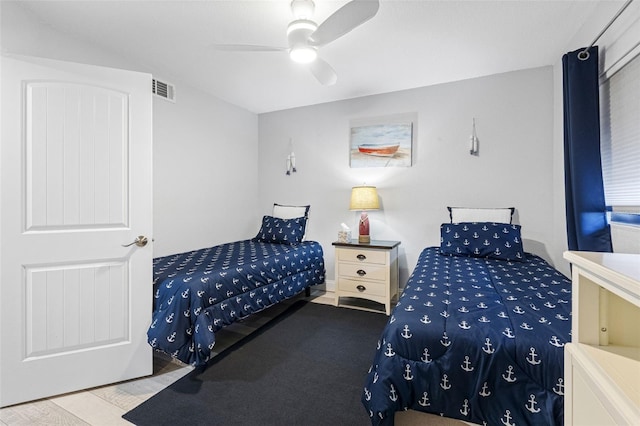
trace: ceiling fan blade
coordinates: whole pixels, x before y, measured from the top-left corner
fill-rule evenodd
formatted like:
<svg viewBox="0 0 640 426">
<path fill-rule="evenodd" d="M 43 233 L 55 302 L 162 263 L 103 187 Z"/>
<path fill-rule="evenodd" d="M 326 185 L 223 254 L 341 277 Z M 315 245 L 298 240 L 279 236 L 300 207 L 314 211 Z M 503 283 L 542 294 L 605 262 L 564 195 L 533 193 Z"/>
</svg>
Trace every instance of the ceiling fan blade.
<svg viewBox="0 0 640 426">
<path fill-rule="evenodd" d="M 255 52 L 282 51 L 286 51 L 289 49 L 282 47 L 267 46 L 257 45 L 229 44 L 215 44 L 211 46 L 216 50 L 224 51 Z"/>
<path fill-rule="evenodd" d="M 308 65 L 311 72 L 319 82 L 323 85 L 327 86 L 334 85 L 337 80 L 337 75 L 334 69 L 325 61 L 320 58 L 316 58 L 316 60 Z"/>
<path fill-rule="evenodd" d="M 310 44 L 314 46 L 319 46 L 327 44 L 336 39 L 344 35 L 375 16 L 379 8 L 379 0 L 353 0 L 336 11 L 323 22 L 310 37 Z"/>
</svg>

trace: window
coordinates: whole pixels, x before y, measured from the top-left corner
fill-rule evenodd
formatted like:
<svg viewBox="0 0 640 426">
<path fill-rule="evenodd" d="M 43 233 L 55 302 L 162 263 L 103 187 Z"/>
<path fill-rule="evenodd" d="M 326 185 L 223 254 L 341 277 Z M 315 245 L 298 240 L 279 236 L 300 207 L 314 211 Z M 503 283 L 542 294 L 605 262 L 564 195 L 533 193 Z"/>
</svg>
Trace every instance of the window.
<svg viewBox="0 0 640 426">
<path fill-rule="evenodd" d="M 640 56 L 639 54 L 601 84 L 601 146 L 602 164 L 606 203 L 612 211 L 610 219 L 614 222 L 620 222 L 640 225 Z"/>
</svg>

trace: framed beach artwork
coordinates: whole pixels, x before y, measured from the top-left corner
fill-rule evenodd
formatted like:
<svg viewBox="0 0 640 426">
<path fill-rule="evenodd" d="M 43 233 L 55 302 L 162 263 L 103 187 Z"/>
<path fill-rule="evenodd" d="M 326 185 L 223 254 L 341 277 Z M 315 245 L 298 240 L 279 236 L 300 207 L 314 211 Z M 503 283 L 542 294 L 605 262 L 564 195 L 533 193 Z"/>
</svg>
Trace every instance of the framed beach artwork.
<svg viewBox="0 0 640 426">
<path fill-rule="evenodd" d="M 414 124 L 416 120 L 416 114 L 404 114 L 377 118 L 352 120 L 350 124 L 350 167 L 354 168 L 365 167 L 411 167 L 412 161 L 413 138 L 415 133 Z"/>
</svg>

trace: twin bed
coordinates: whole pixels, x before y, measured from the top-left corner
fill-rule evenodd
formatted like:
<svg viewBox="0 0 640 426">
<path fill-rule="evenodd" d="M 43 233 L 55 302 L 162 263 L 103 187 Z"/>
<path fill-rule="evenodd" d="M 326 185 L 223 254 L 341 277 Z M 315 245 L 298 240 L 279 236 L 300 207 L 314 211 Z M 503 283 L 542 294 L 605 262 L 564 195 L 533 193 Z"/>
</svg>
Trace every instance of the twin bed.
<svg viewBox="0 0 640 426">
<path fill-rule="evenodd" d="M 381 336 L 363 390 L 362 401 L 374 425 L 393 425 L 395 412 L 410 409 L 441 415 L 479 424 L 498 425 L 563 425 L 563 346 L 570 340 L 571 318 L 571 282 L 541 258 L 523 251 L 519 226 L 508 223 L 478 222 L 459 222 L 441 225 L 441 246 L 424 249 Z"/>
<path fill-rule="evenodd" d="M 314 285 L 324 282 L 325 270 L 322 246 L 315 241 L 304 241 L 309 206 L 284 206 L 275 204 L 272 216 L 264 216 L 260 230 L 255 238 L 154 259 L 154 308 L 151 324 L 147 333 L 149 343 L 153 348 L 162 351 L 187 364 L 202 366 L 210 359 L 215 342 L 215 333 L 222 328 L 277 303 L 294 296 Z"/>
</svg>

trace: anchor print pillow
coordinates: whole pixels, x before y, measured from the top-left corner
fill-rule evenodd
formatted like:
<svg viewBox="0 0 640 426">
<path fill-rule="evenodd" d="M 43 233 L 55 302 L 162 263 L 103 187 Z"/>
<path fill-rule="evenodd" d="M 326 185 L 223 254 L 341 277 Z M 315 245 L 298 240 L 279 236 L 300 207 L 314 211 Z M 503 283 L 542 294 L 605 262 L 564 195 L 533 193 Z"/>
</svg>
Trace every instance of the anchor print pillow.
<svg viewBox="0 0 640 426">
<path fill-rule="evenodd" d="M 440 253 L 447 255 L 477 257 L 483 257 L 512 261 L 525 261 L 521 237 L 521 229 L 519 225 L 485 222 L 464 222 L 462 223 L 446 223 L 441 225 L 441 240 Z"/>
<path fill-rule="evenodd" d="M 303 240 L 304 242 L 306 231 L 307 224 L 308 226 L 310 205 L 302 205 L 298 206 L 294 205 L 286 205 L 275 203 L 274 202 L 272 216 L 276 218 L 285 219 L 289 219 L 296 218 L 304 216 L 306 220 L 305 225 L 305 231 L 303 234 Z"/>
<path fill-rule="evenodd" d="M 282 219 L 264 215 L 261 227 L 255 239 L 262 242 L 284 244 L 295 245 L 301 243 L 303 239 L 306 225 L 306 218 L 302 217 L 287 219 Z"/>
</svg>

